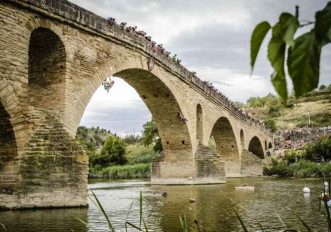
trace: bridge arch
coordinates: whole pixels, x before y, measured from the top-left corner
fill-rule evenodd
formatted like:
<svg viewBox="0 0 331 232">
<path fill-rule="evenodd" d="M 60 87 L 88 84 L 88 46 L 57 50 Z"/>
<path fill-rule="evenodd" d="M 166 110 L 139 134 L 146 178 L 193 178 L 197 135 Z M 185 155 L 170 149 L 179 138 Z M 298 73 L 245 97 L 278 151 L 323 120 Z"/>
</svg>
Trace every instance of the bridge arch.
<svg viewBox="0 0 331 232">
<path fill-rule="evenodd" d="M 123 80 L 136 90 L 139 95 L 151 113 L 155 124 L 158 130 L 162 145 L 165 159 L 169 158 L 170 156 L 174 156 L 180 160 L 182 157 L 183 159 L 192 158 L 192 152 L 191 137 L 187 125 L 187 121 L 171 89 L 159 78 L 151 72 L 140 68 L 128 68 L 117 72 L 111 75 L 121 78 Z M 94 88 L 86 92 L 82 98 L 84 102 L 83 109 L 85 109 L 93 94 L 100 85 L 104 79 L 108 75 L 102 72 L 98 81 L 92 84 L 95 84 Z M 81 119 L 83 111 L 82 112 L 78 121 Z"/>
<path fill-rule="evenodd" d="M 196 133 L 197 143 L 200 144 L 203 142 L 203 113 L 202 108 L 200 104 L 198 104 L 196 110 Z"/>
<path fill-rule="evenodd" d="M 255 136 L 250 140 L 248 150 L 258 157 L 262 159 L 264 158 L 264 152 L 262 144 L 260 140 L 257 136 Z"/>
<path fill-rule="evenodd" d="M 65 47 L 59 36 L 51 30 L 43 27 L 38 27 L 32 31 L 29 42 L 28 63 L 28 96 L 29 104 L 38 109 L 39 108 L 50 110 L 58 110 L 63 111 L 64 100 L 65 96 L 64 87 L 65 83 L 66 63 L 66 56 Z"/>
<path fill-rule="evenodd" d="M 214 139 L 216 144 L 217 149 L 223 159 L 227 160 L 233 160 L 238 159 L 239 155 L 239 152 L 235 135 L 233 128 L 228 118 L 224 117 L 220 117 L 216 122 L 212 130 L 211 135 Z"/>
</svg>

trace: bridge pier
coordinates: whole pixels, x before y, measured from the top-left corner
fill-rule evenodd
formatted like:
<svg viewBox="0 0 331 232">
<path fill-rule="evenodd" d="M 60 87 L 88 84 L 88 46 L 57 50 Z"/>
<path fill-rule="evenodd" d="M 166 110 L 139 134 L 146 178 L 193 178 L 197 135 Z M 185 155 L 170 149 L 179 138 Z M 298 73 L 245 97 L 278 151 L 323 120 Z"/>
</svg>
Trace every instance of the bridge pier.
<svg viewBox="0 0 331 232">
<path fill-rule="evenodd" d="M 193 184 L 214 184 L 225 183 L 225 177 L 224 162 L 218 153 L 207 146 L 199 145 L 193 159 L 181 160 L 174 160 L 170 161 L 160 157 L 152 162 L 152 168 L 151 183 L 154 184 L 166 185 Z"/>
<path fill-rule="evenodd" d="M 0 194 L 0 208 L 10 209 L 21 208 L 70 207 L 87 206 L 87 186 L 88 164 L 88 158 L 83 149 L 66 131 L 58 120 L 54 117 L 47 115 L 42 123 L 40 124 L 27 144 L 24 152 L 18 160 L 19 163 L 18 168 L 19 178 L 16 182 L 16 188 L 8 191 L 3 190 Z"/>
</svg>

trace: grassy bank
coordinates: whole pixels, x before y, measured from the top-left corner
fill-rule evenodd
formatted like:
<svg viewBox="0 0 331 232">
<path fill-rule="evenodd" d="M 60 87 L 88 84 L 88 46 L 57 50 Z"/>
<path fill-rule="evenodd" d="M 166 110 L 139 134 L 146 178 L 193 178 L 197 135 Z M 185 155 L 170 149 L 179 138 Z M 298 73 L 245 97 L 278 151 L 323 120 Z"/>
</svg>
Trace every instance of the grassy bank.
<svg viewBox="0 0 331 232">
<path fill-rule="evenodd" d="M 137 163 L 139 164 L 125 165 L 116 165 L 102 168 L 94 167 L 90 168 L 89 173 L 89 178 L 97 178 L 118 179 L 124 179 L 145 178 L 149 178 L 150 176 L 150 163 Z"/>
<path fill-rule="evenodd" d="M 274 160 L 270 166 L 264 168 L 264 174 L 267 175 L 276 175 L 284 177 L 295 177 L 299 178 L 318 177 L 331 176 L 331 163 L 316 163 L 311 161 L 305 160 L 301 160 L 295 163 L 289 164 L 285 161 L 281 160 L 282 161 L 278 161 Z"/>
</svg>

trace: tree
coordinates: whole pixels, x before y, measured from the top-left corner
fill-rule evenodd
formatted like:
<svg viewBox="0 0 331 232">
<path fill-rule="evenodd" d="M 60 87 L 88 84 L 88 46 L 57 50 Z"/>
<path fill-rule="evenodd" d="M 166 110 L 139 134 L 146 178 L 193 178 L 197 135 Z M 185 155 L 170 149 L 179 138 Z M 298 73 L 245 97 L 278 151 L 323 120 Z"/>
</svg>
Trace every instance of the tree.
<svg viewBox="0 0 331 232">
<path fill-rule="evenodd" d="M 285 12 L 280 15 L 279 20 L 273 27 L 266 21 L 259 23 L 255 28 L 251 37 L 250 62 L 251 68 L 251 72 L 253 72 L 255 61 L 262 43 L 268 32 L 272 29 L 272 35 L 268 45 L 268 58 L 274 70 L 271 76 L 271 80 L 275 89 L 281 98 L 286 101 L 288 97 L 286 75 L 284 66 L 287 65 L 288 74 L 292 80 L 294 89 L 295 97 L 297 98 L 318 87 L 319 79 L 319 70 L 321 51 L 322 47 L 331 42 L 331 2 L 328 2 L 324 9 L 315 13 L 315 22 L 306 22 L 304 23 L 299 21 L 299 11 L 297 5 L 295 15 Z M 298 29 L 309 25 L 313 25 L 313 29 L 308 32 L 303 34 L 296 38 L 294 36 Z M 287 51 L 287 63 L 285 60 Z"/>
<path fill-rule="evenodd" d="M 114 164 L 118 164 L 122 165 L 126 163 L 127 161 L 126 156 L 125 158 L 126 149 L 126 145 L 121 138 L 117 137 L 118 136 L 110 135 L 106 140 L 102 148 L 100 155 L 96 155 L 95 157 L 91 157 L 90 163 L 93 165 L 108 166 Z"/>
<path fill-rule="evenodd" d="M 148 145 L 154 144 L 153 149 L 156 152 L 160 152 L 163 150 L 161 140 L 158 134 L 158 130 L 157 129 L 154 125 L 152 121 L 147 121 L 143 126 L 144 130 L 143 132 L 142 143 L 146 146 L 150 146 Z"/>
<path fill-rule="evenodd" d="M 319 86 L 319 91 L 322 92 L 326 90 L 328 88 L 323 84 Z"/>
</svg>

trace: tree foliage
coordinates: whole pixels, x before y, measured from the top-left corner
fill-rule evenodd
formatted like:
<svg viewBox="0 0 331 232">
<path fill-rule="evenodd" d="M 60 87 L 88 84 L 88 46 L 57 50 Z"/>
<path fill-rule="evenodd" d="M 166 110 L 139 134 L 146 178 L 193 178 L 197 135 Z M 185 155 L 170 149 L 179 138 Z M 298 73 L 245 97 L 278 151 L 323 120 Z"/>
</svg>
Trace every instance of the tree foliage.
<svg viewBox="0 0 331 232">
<path fill-rule="evenodd" d="M 143 132 L 142 143 L 146 146 L 150 146 L 148 145 L 154 144 L 153 149 L 156 152 L 160 152 L 163 150 L 161 140 L 159 136 L 157 128 L 155 126 L 152 121 L 147 121 L 143 126 L 144 130 Z"/>
<path fill-rule="evenodd" d="M 319 79 L 319 70 L 321 51 L 322 47 L 331 42 L 331 2 L 328 2 L 325 8 L 315 13 L 315 22 L 309 22 L 304 24 L 299 21 L 299 16 L 298 7 L 295 15 L 285 12 L 280 15 L 279 20 L 273 27 L 268 22 L 264 21 L 257 25 L 254 30 L 251 37 L 250 61 L 252 73 L 254 68 L 256 59 L 262 43 L 269 31 L 272 30 L 272 34 L 268 46 L 268 58 L 274 70 L 271 76 L 271 80 L 275 89 L 281 98 L 286 101 L 288 97 L 286 77 L 285 66 L 286 64 L 288 72 L 293 84 L 295 96 L 297 98 L 318 87 Z M 295 37 L 297 30 L 308 25 L 313 25 L 312 29 L 296 38 Z M 284 60 L 287 56 L 287 62 Z"/>
<path fill-rule="evenodd" d="M 126 145 L 122 139 L 114 135 L 110 135 L 106 140 L 101 150 L 101 151 L 100 155 L 91 156 L 90 159 L 90 164 L 93 166 L 97 165 L 104 166 L 109 166 L 113 164 L 118 164 L 122 165 L 126 163 L 127 161 L 126 156 L 125 158 L 126 149 Z"/>
</svg>

